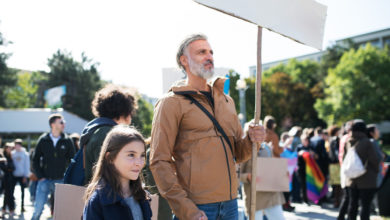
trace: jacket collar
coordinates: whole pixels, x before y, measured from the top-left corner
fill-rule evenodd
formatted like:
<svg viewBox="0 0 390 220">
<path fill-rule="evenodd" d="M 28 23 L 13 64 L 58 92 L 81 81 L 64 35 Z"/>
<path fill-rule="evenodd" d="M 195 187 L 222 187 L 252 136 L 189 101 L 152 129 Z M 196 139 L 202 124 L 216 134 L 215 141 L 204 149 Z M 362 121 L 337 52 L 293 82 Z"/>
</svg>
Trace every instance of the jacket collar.
<svg viewBox="0 0 390 220">
<path fill-rule="evenodd" d="M 52 133 L 50 132 L 48 132 L 44 137 L 45 139 L 50 140 L 51 140 L 50 134 Z M 60 134 L 60 139 L 64 139 L 65 138 L 65 134 L 63 133 Z"/>
<path fill-rule="evenodd" d="M 100 118 L 96 118 L 89 122 L 88 123 L 83 130 L 80 139 L 80 146 L 84 146 L 84 145 L 90 138 L 95 130 L 100 126 L 106 125 L 113 126 L 117 125 L 117 123 L 113 120 L 109 118 L 103 117 L 98 117 Z"/>
<path fill-rule="evenodd" d="M 98 196 L 99 194 L 101 204 L 104 206 L 114 204 L 120 202 L 121 204 L 124 199 L 122 196 L 116 193 L 114 195 L 112 188 L 109 184 L 103 184 L 102 183 L 103 187 L 97 191 Z M 144 203 L 143 202 L 146 200 L 141 200 L 143 201 L 139 201 L 140 205 Z"/>
<path fill-rule="evenodd" d="M 190 94 L 194 95 L 195 94 L 201 94 L 200 91 L 188 85 L 187 85 L 185 80 L 183 80 L 178 82 L 173 86 L 171 87 L 170 91 L 174 92 L 173 93 L 182 95 L 185 94 Z M 224 83 L 227 78 L 223 77 L 217 77 L 217 78 L 210 82 L 208 84 L 213 94 L 215 91 L 219 91 L 223 93 Z"/>
</svg>

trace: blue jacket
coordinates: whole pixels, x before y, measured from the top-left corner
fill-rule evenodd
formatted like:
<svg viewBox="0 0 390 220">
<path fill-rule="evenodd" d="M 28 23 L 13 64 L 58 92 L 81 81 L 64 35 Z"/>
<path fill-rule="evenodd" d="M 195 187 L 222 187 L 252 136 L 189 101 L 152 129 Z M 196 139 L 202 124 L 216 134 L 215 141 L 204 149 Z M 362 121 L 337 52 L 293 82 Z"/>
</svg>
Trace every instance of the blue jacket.
<svg viewBox="0 0 390 220">
<path fill-rule="evenodd" d="M 118 195 L 114 197 L 110 196 L 111 188 L 108 184 L 104 188 L 96 190 L 91 197 L 87 204 L 84 208 L 83 216 L 83 220 L 104 220 L 102 219 L 110 220 L 119 220 L 123 219 L 130 220 L 134 220 L 130 208 L 126 204 L 122 196 Z M 148 200 L 144 200 L 139 202 L 143 215 L 144 220 L 150 220 L 152 216 L 151 208 Z"/>
</svg>

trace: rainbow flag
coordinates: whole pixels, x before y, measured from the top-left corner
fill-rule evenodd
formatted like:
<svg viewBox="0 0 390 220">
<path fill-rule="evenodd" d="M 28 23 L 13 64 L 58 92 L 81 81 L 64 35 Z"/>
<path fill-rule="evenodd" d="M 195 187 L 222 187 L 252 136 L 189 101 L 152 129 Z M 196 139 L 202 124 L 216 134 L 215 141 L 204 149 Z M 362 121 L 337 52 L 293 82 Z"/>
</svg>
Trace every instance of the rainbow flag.
<svg viewBox="0 0 390 220">
<path fill-rule="evenodd" d="M 306 165 L 306 175 L 307 193 L 308 199 L 316 203 L 324 196 L 326 195 L 328 189 L 325 177 L 324 176 L 314 159 L 310 154 L 309 152 L 304 152 L 302 156 L 304 158 Z"/>
</svg>

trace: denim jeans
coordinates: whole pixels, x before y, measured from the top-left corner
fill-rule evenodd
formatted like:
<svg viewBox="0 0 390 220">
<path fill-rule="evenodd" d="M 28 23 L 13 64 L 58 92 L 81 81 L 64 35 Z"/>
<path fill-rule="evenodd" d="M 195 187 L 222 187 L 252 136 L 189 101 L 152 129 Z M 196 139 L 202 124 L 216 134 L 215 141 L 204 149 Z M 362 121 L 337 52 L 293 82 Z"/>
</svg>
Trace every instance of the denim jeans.
<svg viewBox="0 0 390 220">
<path fill-rule="evenodd" d="M 37 187 L 38 181 L 30 181 L 29 189 L 30 195 L 30 199 L 31 201 L 35 201 L 35 196 Z"/>
<path fill-rule="evenodd" d="M 47 202 L 48 196 L 50 193 L 54 193 L 55 189 L 55 183 L 62 183 L 62 179 L 57 180 L 53 180 L 45 179 L 46 180 L 42 180 L 38 181 L 35 198 L 34 208 L 34 212 L 32 218 L 32 220 L 39 220 L 40 217 L 42 213 L 45 203 Z"/>
<path fill-rule="evenodd" d="M 197 207 L 205 213 L 208 219 L 209 220 L 238 220 L 238 208 L 237 199 L 233 199 L 228 201 L 213 203 L 197 205 Z M 174 217 L 174 220 L 178 220 L 178 218 Z"/>
</svg>

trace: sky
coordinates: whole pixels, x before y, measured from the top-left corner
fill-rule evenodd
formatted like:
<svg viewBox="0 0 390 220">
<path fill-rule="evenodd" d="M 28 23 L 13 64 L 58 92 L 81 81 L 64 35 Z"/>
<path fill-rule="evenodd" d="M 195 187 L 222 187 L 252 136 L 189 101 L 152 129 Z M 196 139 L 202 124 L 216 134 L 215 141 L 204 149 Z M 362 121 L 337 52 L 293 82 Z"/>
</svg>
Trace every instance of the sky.
<svg viewBox="0 0 390 220">
<path fill-rule="evenodd" d="M 141 1 L 129 0 L 66 0 L 0 0 L 0 31 L 6 39 L 13 42 L 0 50 L 13 54 L 7 61 L 8 66 L 26 70 L 43 70 L 48 71 L 47 60 L 59 49 L 68 51 L 80 62 L 82 52 L 99 64 L 98 69 L 103 79 L 119 84 L 137 88 L 140 92 L 149 96 L 158 97 L 162 95 L 162 68 L 177 67 L 175 57 L 179 43 L 187 36 L 194 33 L 202 33 L 207 35 L 214 52 L 215 67 L 221 67 L 233 69 L 245 77 L 249 75 L 249 66 L 256 65 L 257 26 L 200 5 L 191 0 L 145 0 Z M 390 0 L 319 0 L 320 3 L 328 6 L 324 35 L 323 50 L 336 40 L 390 27 Z M 295 42 L 278 34 L 265 30 L 263 32 L 262 59 L 264 63 L 316 52 L 317 50 Z"/>
</svg>

